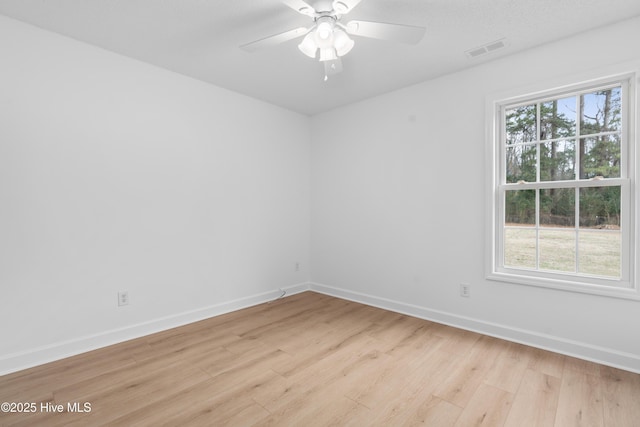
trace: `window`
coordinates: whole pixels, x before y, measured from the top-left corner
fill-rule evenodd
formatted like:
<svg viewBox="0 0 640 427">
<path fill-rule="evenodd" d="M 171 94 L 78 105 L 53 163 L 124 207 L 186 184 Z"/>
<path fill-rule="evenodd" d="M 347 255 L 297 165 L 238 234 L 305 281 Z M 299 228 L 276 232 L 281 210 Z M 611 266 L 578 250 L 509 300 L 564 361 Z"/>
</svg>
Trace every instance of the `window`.
<svg viewBox="0 0 640 427">
<path fill-rule="evenodd" d="M 634 246 L 633 231 L 636 225 L 633 190 L 634 166 L 634 75 L 619 77 L 535 94 L 491 102 L 493 131 L 490 137 L 492 160 L 491 258 L 489 278 L 517 283 L 636 298 L 638 294 L 634 284 Z"/>
</svg>

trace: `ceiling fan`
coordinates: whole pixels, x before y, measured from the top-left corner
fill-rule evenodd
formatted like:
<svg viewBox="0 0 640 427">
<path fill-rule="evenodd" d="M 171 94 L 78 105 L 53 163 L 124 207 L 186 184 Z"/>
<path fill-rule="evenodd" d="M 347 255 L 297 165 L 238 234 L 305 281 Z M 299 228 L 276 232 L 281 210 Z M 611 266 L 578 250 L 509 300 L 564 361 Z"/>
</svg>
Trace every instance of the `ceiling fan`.
<svg viewBox="0 0 640 427">
<path fill-rule="evenodd" d="M 300 27 L 260 39 L 240 46 L 243 50 L 251 52 L 276 45 L 305 35 L 298 47 L 304 54 L 314 59 L 318 58 L 324 65 L 324 80 L 326 81 L 329 75 L 334 75 L 342 71 L 342 63 L 340 58 L 348 53 L 353 47 L 355 43 L 349 35 L 414 44 L 421 40 L 425 31 L 424 27 L 390 23 L 354 20 L 343 23 L 342 18 L 359 4 L 361 0 L 280 0 L 287 6 L 301 14 L 305 15 L 313 20 L 313 24 L 310 28 Z"/>
</svg>

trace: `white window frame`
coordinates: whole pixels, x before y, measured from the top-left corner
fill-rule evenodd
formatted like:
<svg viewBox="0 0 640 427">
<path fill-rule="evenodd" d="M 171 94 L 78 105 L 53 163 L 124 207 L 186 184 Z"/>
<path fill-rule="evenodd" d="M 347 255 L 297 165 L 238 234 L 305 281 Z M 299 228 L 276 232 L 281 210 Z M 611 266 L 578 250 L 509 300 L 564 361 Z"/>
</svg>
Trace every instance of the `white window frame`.
<svg viewBox="0 0 640 427">
<path fill-rule="evenodd" d="M 635 63 L 623 72 L 616 73 L 609 70 L 596 71 L 589 75 L 576 76 L 559 81 L 542 83 L 532 88 L 487 96 L 487 118 L 486 152 L 488 201 L 486 236 L 486 279 L 503 282 L 629 299 L 640 300 L 638 285 L 638 263 L 637 259 L 639 239 L 636 232 L 639 228 L 638 211 L 638 187 L 636 183 L 636 171 L 640 164 L 637 147 L 637 127 L 640 123 L 637 106 L 639 101 L 637 86 L 640 82 L 639 73 L 640 64 Z M 504 193 L 506 189 L 542 189 L 562 186 L 562 182 L 552 181 L 518 184 L 506 184 L 505 167 L 504 109 L 519 105 L 526 105 L 543 101 L 547 98 L 557 98 L 569 93 L 622 84 L 621 95 L 623 106 L 621 146 L 621 178 L 606 178 L 607 184 L 621 186 L 622 271 L 620 280 L 576 274 L 570 274 L 503 267 L 504 221 Z M 571 184 L 579 188 L 603 185 L 603 181 L 576 181 Z"/>
</svg>

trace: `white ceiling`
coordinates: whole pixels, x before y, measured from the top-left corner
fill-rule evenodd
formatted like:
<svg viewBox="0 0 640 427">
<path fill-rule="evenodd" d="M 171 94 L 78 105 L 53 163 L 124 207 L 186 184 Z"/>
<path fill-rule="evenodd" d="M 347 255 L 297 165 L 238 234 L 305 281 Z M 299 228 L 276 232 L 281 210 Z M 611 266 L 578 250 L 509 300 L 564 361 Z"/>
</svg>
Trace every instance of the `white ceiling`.
<svg viewBox="0 0 640 427">
<path fill-rule="evenodd" d="M 237 48 L 242 44 L 297 27 L 310 25 L 310 18 L 301 15 L 276 0 L 0 0 L 0 14 L 94 45 L 305 114 L 311 115 L 459 70 L 597 27 L 640 15 L 640 0 L 364 0 L 345 18 L 426 26 L 426 35 L 419 44 L 410 46 L 384 41 L 353 37 L 357 45 L 343 59 L 344 71 L 325 83 L 322 64 L 301 54 L 297 47 L 299 40 L 293 40 L 267 50 L 249 53 Z M 505 39 L 507 48 L 473 59 L 468 57 L 465 51 L 499 39 Z"/>
</svg>

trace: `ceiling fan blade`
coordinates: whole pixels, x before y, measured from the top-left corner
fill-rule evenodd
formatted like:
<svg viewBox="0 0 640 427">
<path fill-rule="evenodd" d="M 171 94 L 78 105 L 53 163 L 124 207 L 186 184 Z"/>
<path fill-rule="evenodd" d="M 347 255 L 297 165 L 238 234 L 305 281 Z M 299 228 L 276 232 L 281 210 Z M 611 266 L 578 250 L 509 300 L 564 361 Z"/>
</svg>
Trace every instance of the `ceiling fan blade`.
<svg viewBox="0 0 640 427">
<path fill-rule="evenodd" d="M 304 35 L 310 31 L 310 29 L 303 27 L 299 27 L 285 32 L 270 36 L 245 44 L 240 46 L 240 48 L 248 52 L 253 52 L 265 48 L 271 47 Z"/>
<path fill-rule="evenodd" d="M 359 4 L 361 0 L 333 0 L 333 10 L 342 15 L 348 13 Z"/>
<path fill-rule="evenodd" d="M 345 27 L 347 33 L 353 35 L 378 39 L 387 40 L 410 44 L 416 44 L 423 38 L 426 28 L 422 27 L 408 25 L 377 22 L 365 21 L 358 21 L 354 20 L 347 23 Z"/>
<path fill-rule="evenodd" d="M 280 0 L 287 6 L 301 14 L 306 15 L 311 17 L 315 17 L 315 11 L 313 7 L 306 2 L 302 0 Z"/>
</svg>

